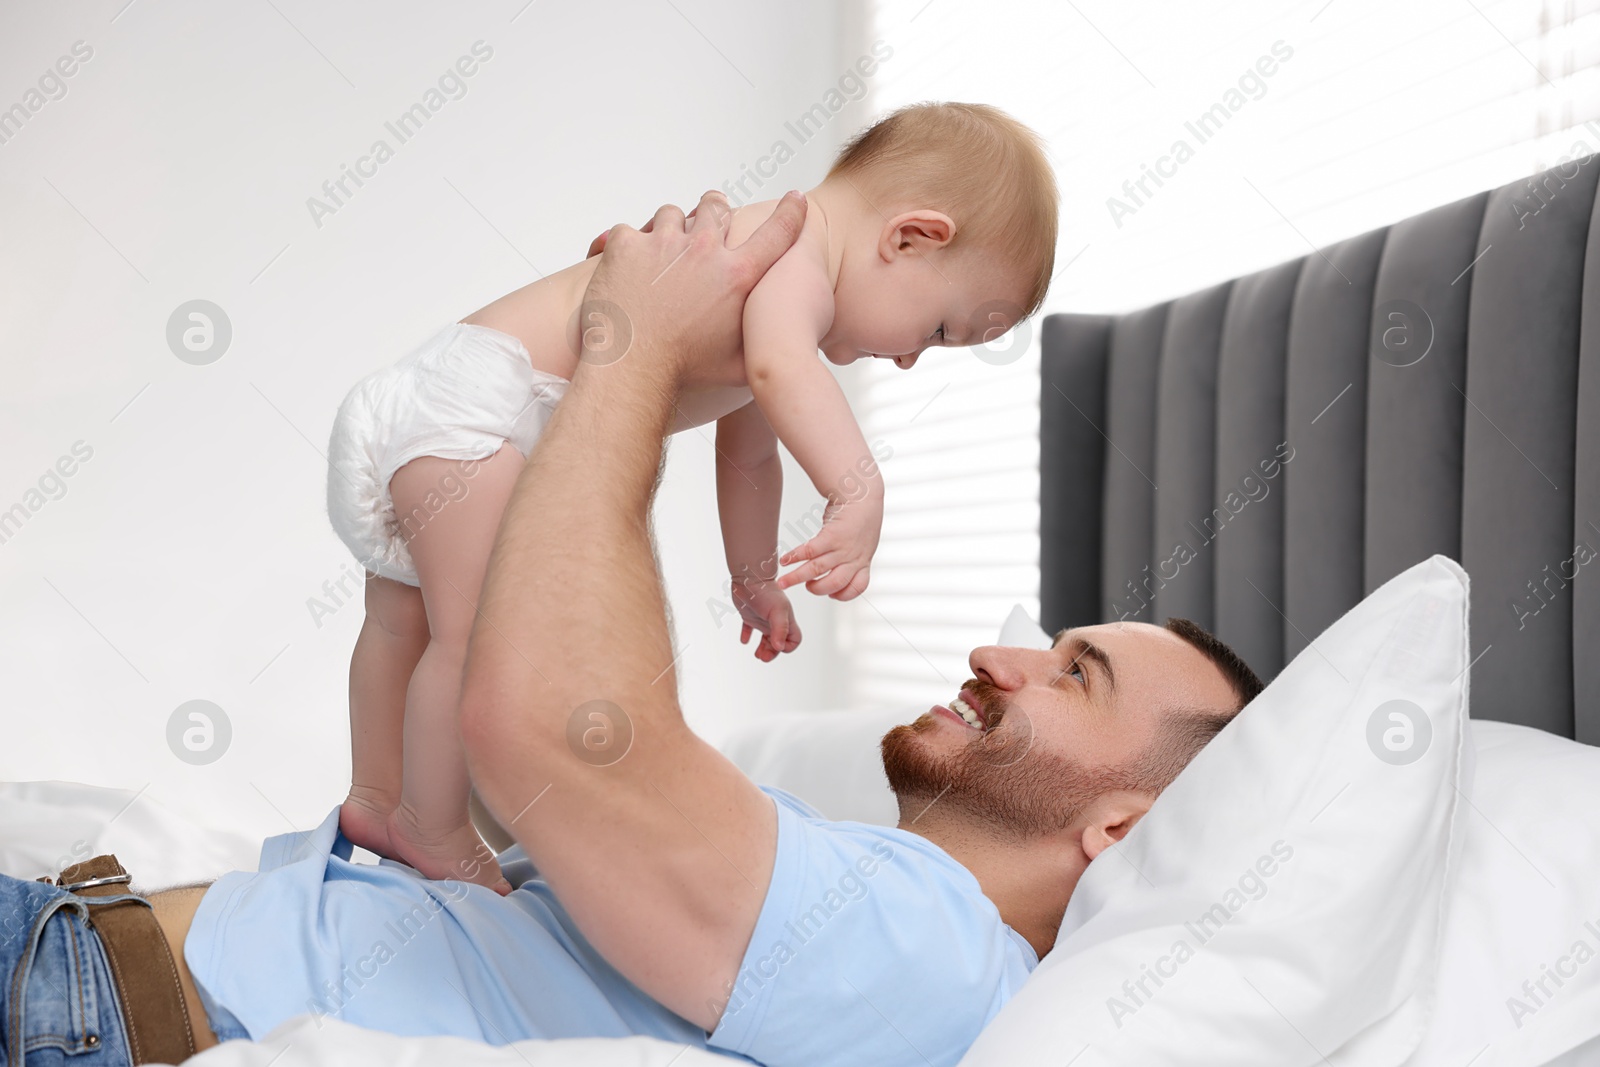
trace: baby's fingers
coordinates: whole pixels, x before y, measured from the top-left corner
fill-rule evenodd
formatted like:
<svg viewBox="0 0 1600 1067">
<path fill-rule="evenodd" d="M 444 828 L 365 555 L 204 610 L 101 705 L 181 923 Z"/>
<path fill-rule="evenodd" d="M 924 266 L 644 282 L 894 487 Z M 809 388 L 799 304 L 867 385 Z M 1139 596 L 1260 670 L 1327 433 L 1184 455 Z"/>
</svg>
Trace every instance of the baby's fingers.
<svg viewBox="0 0 1600 1067">
<path fill-rule="evenodd" d="M 859 569 L 851 564 L 843 562 L 833 567 L 827 574 L 806 583 L 806 591 L 819 596 L 833 596 L 845 589 L 859 573 Z"/>
<path fill-rule="evenodd" d="M 865 591 L 869 583 L 869 568 L 863 567 L 855 574 L 842 590 L 832 595 L 838 601 L 845 602 L 853 599 Z"/>
<path fill-rule="evenodd" d="M 817 535 L 781 556 L 778 562 L 781 567 L 804 561 L 817 559 L 828 554 L 836 549 L 831 529 L 825 527 Z"/>
<path fill-rule="evenodd" d="M 801 630 L 791 608 L 785 615 L 787 626 L 787 640 L 783 650 L 792 652 L 800 643 L 802 639 Z"/>
<path fill-rule="evenodd" d="M 796 568 L 780 576 L 778 580 L 779 589 L 787 589 L 802 582 L 810 582 L 827 573 L 832 566 L 831 557 L 826 554 L 817 558 L 807 559 Z"/>
<path fill-rule="evenodd" d="M 829 573 L 835 570 L 846 561 L 842 552 L 830 552 L 805 563 L 779 578 L 779 588 L 784 589 L 804 582 L 808 591 L 816 592 L 815 582 L 826 578 Z"/>
</svg>

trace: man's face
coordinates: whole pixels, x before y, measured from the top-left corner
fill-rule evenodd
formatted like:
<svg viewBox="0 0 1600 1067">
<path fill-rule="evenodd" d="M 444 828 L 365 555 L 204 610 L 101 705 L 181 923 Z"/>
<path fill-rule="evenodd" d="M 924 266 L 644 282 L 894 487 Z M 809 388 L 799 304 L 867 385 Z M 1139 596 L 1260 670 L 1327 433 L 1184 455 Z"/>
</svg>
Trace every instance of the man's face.
<svg viewBox="0 0 1600 1067">
<path fill-rule="evenodd" d="M 1049 651 L 997 646 L 975 648 L 968 659 L 974 675 L 948 705 L 936 706 L 913 723 L 892 729 L 881 742 L 885 769 L 906 821 L 936 805 L 955 815 L 1024 837 L 1064 830 L 1080 819 L 1099 798 L 1120 791 L 1136 791 L 1126 772 L 1152 743 L 1165 716 L 1207 709 L 1223 712 L 1237 707 L 1237 697 L 1219 670 L 1196 648 L 1164 628 L 1142 623 L 1114 623 L 1062 631 Z M 962 704 L 971 709 L 981 726 L 965 721 Z"/>
</svg>

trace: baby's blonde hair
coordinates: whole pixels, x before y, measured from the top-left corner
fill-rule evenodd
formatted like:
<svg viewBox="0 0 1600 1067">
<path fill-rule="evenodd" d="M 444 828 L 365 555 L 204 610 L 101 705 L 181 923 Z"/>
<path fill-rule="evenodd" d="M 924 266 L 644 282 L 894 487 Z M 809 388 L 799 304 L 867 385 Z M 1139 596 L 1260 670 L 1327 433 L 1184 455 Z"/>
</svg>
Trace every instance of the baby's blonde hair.
<svg viewBox="0 0 1600 1067">
<path fill-rule="evenodd" d="M 826 177 L 845 179 L 878 203 L 884 198 L 943 211 L 957 223 L 957 235 L 948 247 L 972 245 L 991 250 L 1028 271 L 1030 288 L 1022 314 L 1031 316 L 1042 304 L 1052 276 L 1057 232 L 1058 195 L 1054 174 L 1038 134 L 1006 113 L 990 105 L 952 102 L 925 102 L 902 107 L 854 136 L 841 150 Z"/>
</svg>

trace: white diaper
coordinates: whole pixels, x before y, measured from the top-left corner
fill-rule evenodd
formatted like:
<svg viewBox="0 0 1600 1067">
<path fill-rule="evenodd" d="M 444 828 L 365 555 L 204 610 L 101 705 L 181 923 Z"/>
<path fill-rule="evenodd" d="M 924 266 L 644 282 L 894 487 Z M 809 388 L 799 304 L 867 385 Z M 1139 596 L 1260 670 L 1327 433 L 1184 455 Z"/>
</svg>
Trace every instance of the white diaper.
<svg viewBox="0 0 1600 1067">
<path fill-rule="evenodd" d="M 328 514 L 335 532 L 368 571 L 414 586 L 420 585 L 388 488 L 393 474 L 411 460 L 425 455 L 455 460 L 485 459 L 508 441 L 526 458 L 569 384 L 566 379 L 533 369 L 527 350 L 516 337 L 486 327 L 453 323 L 396 363 L 362 379 L 346 395 L 335 418 L 329 446 Z"/>
</svg>

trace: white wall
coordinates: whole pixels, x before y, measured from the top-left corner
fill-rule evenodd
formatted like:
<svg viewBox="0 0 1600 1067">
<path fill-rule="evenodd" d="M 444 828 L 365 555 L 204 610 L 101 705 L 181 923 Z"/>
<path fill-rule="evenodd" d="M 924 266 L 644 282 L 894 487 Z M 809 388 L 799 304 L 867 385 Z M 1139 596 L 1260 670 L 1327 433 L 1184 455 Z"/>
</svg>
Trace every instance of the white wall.
<svg viewBox="0 0 1600 1067">
<path fill-rule="evenodd" d="M 686 204 L 788 139 L 799 152 L 769 183 L 770 195 L 815 183 L 859 114 L 842 114 L 825 136 L 799 147 L 783 123 L 822 99 L 850 62 L 833 0 L 778 6 L 706 0 L 436 4 L 107 0 L 83 5 L 8 5 L 0 15 L 0 106 L 41 104 L 0 146 L 0 511 L 21 503 L 26 522 L 0 535 L 0 779 L 66 779 L 141 789 L 171 805 L 256 834 L 312 825 L 341 799 L 348 782 L 347 661 L 363 610 L 354 600 L 316 625 L 307 601 L 358 569 L 325 521 L 323 452 L 336 404 L 355 380 L 488 300 L 581 257 L 591 237 L 616 221 L 642 222 L 663 199 Z M 709 438 L 690 432 L 674 442 L 657 522 L 679 641 L 681 689 L 691 723 L 712 736 L 743 715 L 838 702 L 829 603 L 802 598 L 803 649 L 777 665 L 759 665 L 705 606 L 723 581 Z M 220 304 L 233 324 L 230 349 L 207 367 L 179 362 L 164 338 L 173 309 L 197 297 Z M 170 752 L 165 731 L 174 709 L 193 698 L 216 702 L 231 720 L 233 739 L 220 761 L 191 767 Z M 494 54 L 404 145 L 384 128 L 481 39 Z M 382 137 L 395 153 L 336 213 L 314 221 L 306 202 Z M 25 95 L 80 40 L 91 51 L 53 99 Z M 91 453 L 59 487 L 39 479 L 75 447 Z M 786 516 L 810 507 L 811 488 L 792 471 Z"/>
</svg>

